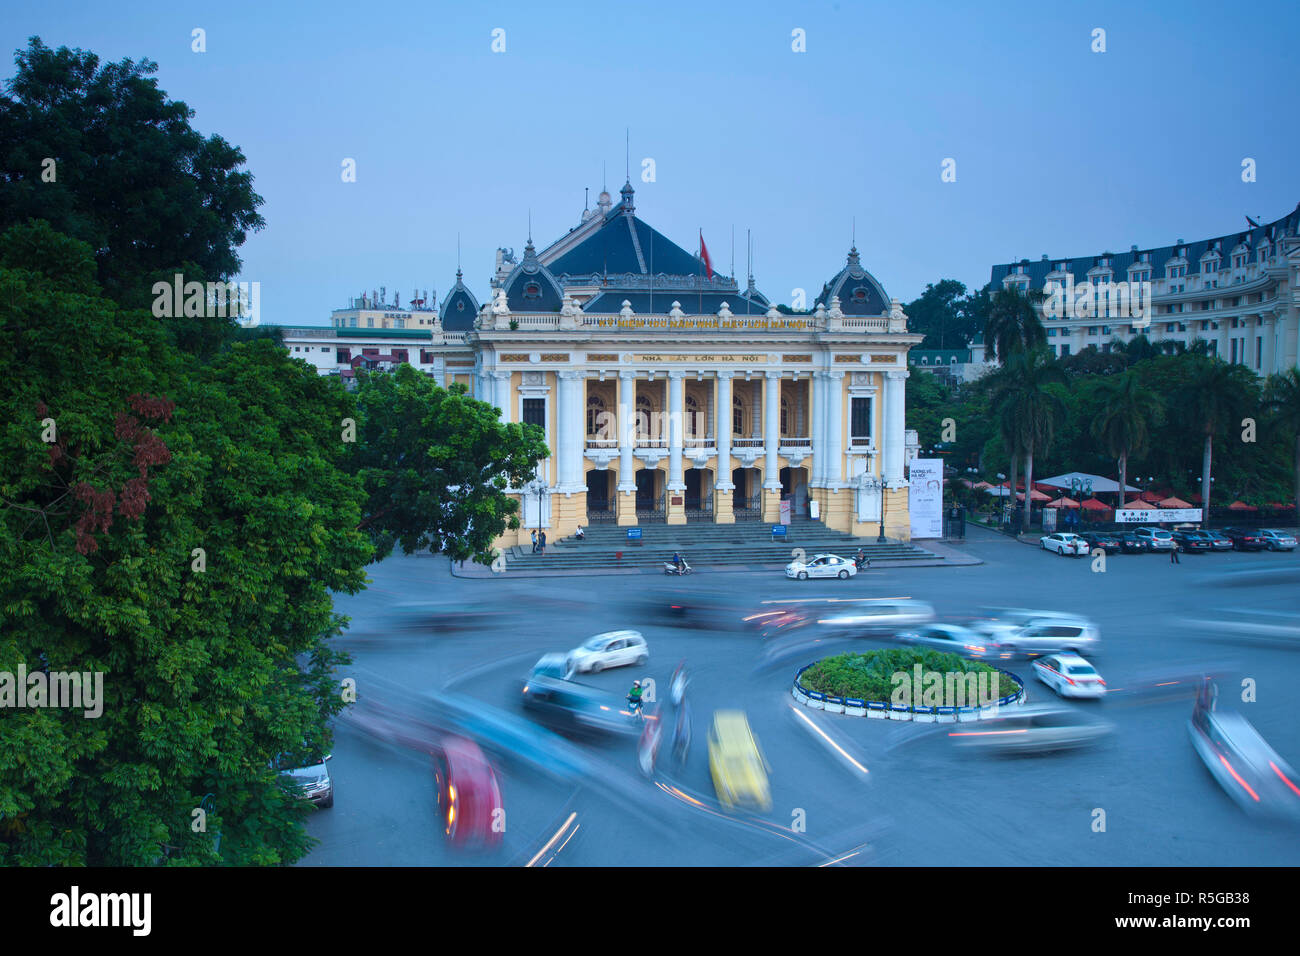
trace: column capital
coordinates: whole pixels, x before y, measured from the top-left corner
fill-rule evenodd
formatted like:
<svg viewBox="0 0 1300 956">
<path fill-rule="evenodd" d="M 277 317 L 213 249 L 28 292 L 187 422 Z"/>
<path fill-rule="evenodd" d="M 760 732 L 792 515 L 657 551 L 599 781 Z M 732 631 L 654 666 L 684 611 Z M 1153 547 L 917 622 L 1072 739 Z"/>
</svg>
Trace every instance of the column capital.
<svg viewBox="0 0 1300 956">
<path fill-rule="evenodd" d="M 684 370 L 672 369 L 666 373 L 668 378 L 675 381 L 682 380 L 686 374 Z"/>
<path fill-rule="evenodd" d="M 572 381 L 584 379 L 588 376 L 585 370 L 566 369 L 557 371 L 557 377 L 562 380 Z"/>
<path fill-rule="evenodd" d="M 621 368 L 618 371 L 618 378 L 626 380 L 634 380 L 637 376 L 637 369 Z"/>
<path fill-rule="evenodd" d="M 767 379 L 779 379 L 783 377 L 783 371 L 779 369 L 774 370 L 769 369 L 764 372 Z"/>
<path fill-rule="evenodd" d="M 486 372 L 490 377 L 498 381 L 508 381 L 512 374 L 510 371 L 498 370 L 494 369 Z"/>
<path fill-rule="evenodd" d="M 841 380 L 845 377 L 845 372 L 841 370 L 826 370 L 821 373 L 824 378 L 829 381 Z"/>
<path fill-rule="evenodd" d="M 715 377 L 719 380 L 732 380 L 736 375 L 735 371 L 728 369 L 722 369 L 715 372 Z"/>
<path fill-rule="evenodd" d="M 910 375 L 909 371 L 905 369 L 893 369 L 885 371 L 886 378 L 892 380 L 906 380 Z"/>
</svg>

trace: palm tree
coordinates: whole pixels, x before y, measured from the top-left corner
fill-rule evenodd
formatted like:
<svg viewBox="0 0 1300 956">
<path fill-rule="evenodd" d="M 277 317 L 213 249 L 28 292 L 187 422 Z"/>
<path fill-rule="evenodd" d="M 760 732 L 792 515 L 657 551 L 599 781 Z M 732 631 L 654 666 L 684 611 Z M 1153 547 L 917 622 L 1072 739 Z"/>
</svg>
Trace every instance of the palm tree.
<svg viewBox="0 0 1300 956">
<path fill-rule="evenodd" d="M 988 306 L 988 316 L 985 328 L 985 341 L 992 357 L 1004 363 L 1014 353 L 1043 347 L 1046 343 L 1046 333 L 1039 315 L 1039 307 L 1046 296 L 1039 290 L 1029 290 L 1023 293 L 1013 286 L 995 292 Z"/>
<path fill-rule="evenodd" d="M 1213 357 L 1207 359 L 1197 356 L 1198 367 L 1180 396 L 1180 404 L 1186 417 L 1204 436 L 1202 464 L 1202 524 L 1208 527 L 1211 496 L 1213 437 L 1229 426 L 1236 426 L 1252 403 L 1252 398 L 1258 386 L 1255 375 L 1244 366 Z"/>
<path fill-rule="evenodd" d="M 1294 502 L 1297 510 L 1296 514 L 1300 517 L 1300 368 L 1294 367 L 1286 372 L 1270 376 L 1266 384 L 1265 393 L 1266 399 L 1265 406 L 1276 415 L 1285 429 L 1294 435 L 1293 467 L 1295 484 L 1294 491 Z"/>
<path fill-rule="evenodd" d="M 1034 456 L 1036 452 L 1045 452 L 1051 443 L 1057 423 L 1065 416 L 1065 403 L 1050 386 L 1057 385 L 1068 388 L 1068 378 L 1044 349 L 1014 352 L 1004 366 L 1005 376 L 995 385 L 992 397 L 993 406 L 998 410 L 999 421 L 1011 429 L 1015 438 L 1013 445 L 1025 455 L 1025 492 L 1023 526 L 1029 528 L 1032 506 Z"/>
<path fill-rule="evenodd" d="M 1098 392 L 1102 399 L 1102 408 L 1090 425 L 1092 436 L 1104 445 L 1108 453 L 1118 459 L 1121 507 L 1124 502 L 1127 489 L 1127 465 L 1130 456 L 1146 455 L 1151 429 L 1161 422 L 1164 404 L 1156 393 L 1144 387 L 1133 372 L 1127 371 L 1117 376 L 1099 379 Z"/>
</svg>

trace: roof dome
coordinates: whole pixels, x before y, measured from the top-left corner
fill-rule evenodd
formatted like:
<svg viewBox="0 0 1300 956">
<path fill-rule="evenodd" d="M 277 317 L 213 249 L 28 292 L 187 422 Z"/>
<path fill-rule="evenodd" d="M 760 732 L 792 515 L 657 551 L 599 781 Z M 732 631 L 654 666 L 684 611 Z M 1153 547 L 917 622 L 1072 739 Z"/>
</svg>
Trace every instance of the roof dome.
<svg viewBox="0 0 1300 956">
<path fill-rule="evenodd" d="M 512 271 L 503 284 L 506 293 L 508 306 L 512 312 L 559 312 L 563 305 L 563 291 L 550 272 L 539 261 L 534 244 L 530 238 L 526 246 L 523 261 Z"/>
<path fill-rule="evenodd" d="M 474 321 L 479 311 L 479 305 L 472 293 L 462 282 L 462 271 L 458 269 L 454 286 L 443 301 L 439 311 L 444 331 L 468 331 L 473 329 Z"/>
<path fill-rule="evenodd" d="M 841 310 L 845 315 L 864 316 L 877 316 L 889 313 L 889 299 L 880 283 L 862 267 L 858 252 L 855 246 L 850 249 L 845 267 L 825 285 L 818 299 L 819 303 L 829 306 L 831 298 L 839 297 Z"/>
</svg>

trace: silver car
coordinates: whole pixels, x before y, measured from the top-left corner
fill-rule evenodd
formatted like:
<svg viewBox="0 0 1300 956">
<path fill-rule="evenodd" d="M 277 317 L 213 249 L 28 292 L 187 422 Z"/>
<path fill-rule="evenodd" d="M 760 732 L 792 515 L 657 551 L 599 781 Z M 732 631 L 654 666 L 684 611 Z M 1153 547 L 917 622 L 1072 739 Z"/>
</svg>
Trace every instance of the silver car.
<svg viewBox="0 0 1300 956">
<path fill-rule="evenodd" d="M 975 628 L 986 640 L 997 646 L 990 648 L 987 656 L 1008 659 L 1018 656 L 1032 657 L 1066 650 L 1081 655 L 1098 652 L 1100 641 L 1099 632 L 1095 624 L 1085 618 L 1058 612 L 1009 609 L 999 612 L 991 618 L 976 624 Z"/>
<path fill-rule="evenodd" d="M 815 621 L 818 625 L 835 631 L 881 633 L 892 633 L 926 624 L 933 620 L 935 615 L 933 607 L 923 602 L 899 599 L 865 599 L 830 603 L 825 610 L 820 610 Z"/>
<path fill-rule="evenodd" d="M 936 623 L 898 633 L 895 639 L 900 643 L 923 646 L 973 659 L 980 659 L 988 656 L 990 647 L 984 637 L 978 632 L 962 625 L 946 623 Z"/>
<path fill-rule="evenodd" d="M 947 734 L 955 745 L 977 751 L 1004 754 L 1047 752 L 1088 746 L 1098 742 L 1114 731 L 1113 723 L 1080 710 L 1028 705 L 1002 708 L 1006 715 L 971 723 L 959 724 Z"/>
<path fill-rule="evenodd" d="M 1269 550 L 1278 551 L 1290 551 L 1295 549 L 1298 541 L 1294 535 L 1275 529 L 1260 529 L 1259 534 L 1266 541 Z"/>
<path fill-rule="evenodd" d="M 1167 551 L 1172 550 L 1177 546 L 1170 531 L 1164 529 L 1151 527 L 1139 527 L 1134 532 L 1137 537 L 1146 542 L 1151 550 L 1162 550 Z"/>
</svg>

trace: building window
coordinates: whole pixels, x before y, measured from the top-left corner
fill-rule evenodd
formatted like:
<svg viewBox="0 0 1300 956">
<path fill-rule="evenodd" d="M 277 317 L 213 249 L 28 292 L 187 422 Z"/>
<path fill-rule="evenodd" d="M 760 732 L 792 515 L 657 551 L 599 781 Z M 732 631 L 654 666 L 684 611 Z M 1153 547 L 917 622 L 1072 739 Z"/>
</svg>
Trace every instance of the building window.
<svg viewBox="0 0 1300 956">
<path fill-rule="evenodd" d="M 352 316 L 348 318 L 348 326 L 354 328 L 358 327 L 358 316 Z"/>
<path fill-rule="evenodd" d="M 851 402 L 851 423 L 850 436 L 852 445 L 870 445 L 872 432 L 871 425 L 871 399 L 864 397 L 852 397 Z"/>
<path fill-rule="evenodd" d="M 530 282 L 525 285 L 523 292 L 525 299 L 541 299 L 541 287 L 539 283 L 535 282 Z"/>
<path fill-rule="evenodd" d="M 1256 337 L 1256 370 L 1260 370 L 1262 365 L 1262 337 Z"/>
<path fill-rule="evenodd" d="M 542 398 L 524 398 L 522 404 L 522 419 L 524 424 L 537 425 L 545 430 L 546 424 L 546 400 Z"/>
<path fill-rule="evenodd" d="M 790 436 L 789 415 L 789 403 L 786 397 L 782 396 L 780 400 L 780 419 L 779 426 L 781 436 Z"/>
<path fill-rule="evenodd" d="M 694 395 L 687 395 L 684 400 L 685 410 L 684 433 L 683 437 L 692 439 L 704 436 L 704 428 L 703 415 L 697 399 Z"/>
<path fill-rule="evenodd" d="M 605 438 L 610 437 L 602 433 L 602 426 L 608 423 L 608 419 L 602 418 L 606 410 L 604 400 L 598 395 L 590 395 L 587 401 L 587 434 L 594 437 Z"/>
<path fill-rule="evenodd" d="M 344 348 L 338 348 L 336 351 L 336 362 L 339 364 L 348 364 L 351 360 L 350 349 Z"/>
<path fill-rule="evenodd" d="M 394 328 L 399 329 L 405 329 L 405 319 L 394 319 Z"/>
<path fill-rule="evenodd" d="M 1064 357 L 1070 355 L 1070 344 L 1061 344 L 1061 356 Z"/>
<path fill-rule="evenodd" d="M 744 408 L 741 399 L 736 395 L 733 400 L 732 418 L 733 416 L 732 430 L 734 435 L 742 436 L 745 434 L 743 426 L 744 424 Z"/>
</svg>

